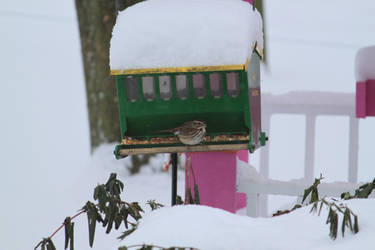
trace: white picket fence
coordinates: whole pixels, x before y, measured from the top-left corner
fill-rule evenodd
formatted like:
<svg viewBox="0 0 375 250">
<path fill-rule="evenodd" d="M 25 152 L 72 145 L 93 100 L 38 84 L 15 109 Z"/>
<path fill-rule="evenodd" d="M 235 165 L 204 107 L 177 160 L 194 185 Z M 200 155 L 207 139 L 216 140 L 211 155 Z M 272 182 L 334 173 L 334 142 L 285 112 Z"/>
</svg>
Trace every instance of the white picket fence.
<svg viewBox="0 0 375 250">
<path fill-rule="evenodd" d="M 269 150 L 272 145 L 272 138 L 269 142 L 267 146 L 261 149 L 260 156 L 260 175 L 265 178 L 262 180 L 242 181 L 237 184 L 238 191 L 243 192 L 247 194 L 247 215 L 255 217 L 258 216 L 267 216 L 267 200 L 266 195 L 271 194 L 277 195 L 298 196 L 302 194 L 305 188 L 312 184 L 314 171 L 315 126 L 317 116 L 344 116 L 349 117 L 350 123 L 348 137 L 349 137 L 348 176 L 347 182 L 341 183 L 321 184 L 319 190 L 321 195 L 334 196 L 339 196 L 342 192 L 347 191 L 353 192 L 357 188 L 358 168 L 358 148 L 359 122 L 355 115 L 355 95 L 351 93 L 311 92 L 292 92 L 287 94 L 281 95 L 262 94 L 262 130 L 268 132 L 270 131 L 271 116 L 275 114 L 296 114 L 305 115 L 306 119 L 305 132 L 305 155 L 304 180 L 299 182 L 293 182 L 269 180 Z"/>
</svg>

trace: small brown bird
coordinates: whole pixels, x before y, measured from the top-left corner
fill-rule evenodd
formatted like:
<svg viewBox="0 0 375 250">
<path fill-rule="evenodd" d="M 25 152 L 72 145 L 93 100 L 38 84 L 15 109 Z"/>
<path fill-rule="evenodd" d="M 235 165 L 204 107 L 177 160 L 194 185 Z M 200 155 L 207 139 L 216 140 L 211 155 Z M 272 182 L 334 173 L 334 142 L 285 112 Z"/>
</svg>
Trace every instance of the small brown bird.
<svg viewBox="0 0 375 250">
<path fill-rule="evenodd" d="M 183 144 L 190 145 L 195 145 L 200 143 L 204 138 L 206 134 L 206 126 L 207 126 L 205 122 L 197 120 L 192 120 L 194 121 L 189 121 L 184 123 L 180 126 L 172 129 L 165 130 L 161 130 L 158 132 L 169 132 L 175 134 Z"/>
</svg>

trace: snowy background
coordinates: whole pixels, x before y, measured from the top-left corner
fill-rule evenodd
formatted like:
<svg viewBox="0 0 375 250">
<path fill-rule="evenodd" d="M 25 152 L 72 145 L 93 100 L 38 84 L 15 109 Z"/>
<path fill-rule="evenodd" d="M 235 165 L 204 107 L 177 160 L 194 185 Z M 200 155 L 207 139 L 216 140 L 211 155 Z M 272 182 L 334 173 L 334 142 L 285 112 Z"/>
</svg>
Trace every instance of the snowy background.
<svg viewBox="0 0 375 250">
<path fill-rule="evenodd" d="M 1 116 L 0 135 L 0 166 L 2 170 L 0 177 L 0 221 L 1 249 L 29 249 L 34 247 L 39 240 L 53 232 L 66 216 L 74 214 L 91 196 L 92 187 L 107 180 L 110 172 L 117 170 L 125 182 L 125 199 L 143 201 L 152 198 L 169 205 L 170 189 L 170 176 L 166 173 L 153 173 L 151 169 L 136 177 L 126 177 L 122 162 L 113 160 L 112 146 L 103 146 L 93 160 L 90 156 L 88 123 L 83 72 L 74 1 L 21 0 L 4 2 L 0 7 L 0 112 Z M 298 90 L 309 90 L 351 92 L 355 91 L 354 60 L 356 51 L 361 47 L 375 44 L 375 2 L 371 0 L 353 1 L 346 0 L 316 1 L 302 1 L 298 0 L 280 1 L 266 0 L 265 5 L 269 58 L 269 67 L 262 72 L 262 91 L 275 94 Z M 272 118 L 271 129 L 272 139 L 270 177 L 283 180 L 303 177 L 304 117 L 277 115 Z M 322 173 L 330 180 L 347 180 L 347 137 L 349 122 L 345 117 L 319 117 L 317 121 L 317 146 L 315 162 L 315 175 Z M 375 135 L 375 118 L 369 118 L 360 122 L 359 181 L 370 181 L 375 175 L 375 168 L 373 160 Z M 76 249 L 89 249 L 88 243 L 86 217 L 81 217 L 76 224 Z M 94 249 L 107 249 L 111 246 L 117 246 L 116 233 L 108 237 L 98 230 Z M 278 198 L 270 197 L 271 208 L 281 204 Z M 63 234 L 59 234 L 54 241 L 61 248 Z M 258 157 L 256 153 L 252 162 L 257 167 Z M 159 162 L 153 162 L 154 169 L 163 164 Z M 293 131 L 295 136 L 291 139 L 289 133 L 284 131 Z M 181 178 L 179 189 L 181 193 L 183 183 Z M 332 244 L 327 235 L 327 245 Z"/>
</svg>

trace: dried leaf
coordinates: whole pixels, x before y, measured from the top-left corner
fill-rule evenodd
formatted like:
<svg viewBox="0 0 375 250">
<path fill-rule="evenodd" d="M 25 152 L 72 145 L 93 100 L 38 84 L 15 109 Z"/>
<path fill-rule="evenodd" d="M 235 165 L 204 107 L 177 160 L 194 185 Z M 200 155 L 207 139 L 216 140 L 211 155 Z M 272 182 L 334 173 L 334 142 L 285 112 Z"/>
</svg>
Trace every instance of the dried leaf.
<svg viewBox="0 0 375 250">
<path fill-rule="evenodd" d="M 319 208 L 318 216 L 320 216 L 322 208 L 323 208 L 324 203 L 322 200 Z"/>
<path fill-rule="evenodd" d="M 354 234 L 354 232 L 352 222 L 350 210 L 347 208 L 346 207 L 345 213 L 347 213 L 347 222 L 346 220 L 347 224 L 346 224 L 350 229 Z"/>
<path fill-rule="evenodd" d="M 194 184 L 194 194 L 195 204 L 199 204 L 198 205 L 200 204 L 200 199 L 198 185 L 196 184 Z"/>
<path fill-rule="evenodd" d="M 330 219 L 330 236 L 334 241 L 337 237 L 338 225 L 338 214 L 336 212 L 332 210 L 333 211 L 332 215 Z"/>
<path fill-rule="evenodd" d="M 341 228 L 342 233 L 342 237 L 344 237 L 345 231 L 347 217 L 345 212 L 344 214 Z"/>
<path fill-rule="evenodd" d="M 182 196 L 177 195 L 176 204 L 176 205 L 180 205 L 184 204 L 184 202 L 181 197 Z"/>
<path fill-rule="evenodd" d="M 317 207 L 318 203 L 316 201 L 312 206 L 311 211 L 310 209 L 310 213 L 316 213 L 317 211 Z"/>
<path fill-rule="evenodd" d="M 355 234 L 359 232 L 358 220 L 358 216 L 355 215 L 354 218 L 354 232 Z"/>
<path fill-rule="evenodd" d="M 191 189 L 192 188 L 188 187 L 187 192 L 188 204 L 194 204 L 194 201 L 192 195 Z"/>
</svg>

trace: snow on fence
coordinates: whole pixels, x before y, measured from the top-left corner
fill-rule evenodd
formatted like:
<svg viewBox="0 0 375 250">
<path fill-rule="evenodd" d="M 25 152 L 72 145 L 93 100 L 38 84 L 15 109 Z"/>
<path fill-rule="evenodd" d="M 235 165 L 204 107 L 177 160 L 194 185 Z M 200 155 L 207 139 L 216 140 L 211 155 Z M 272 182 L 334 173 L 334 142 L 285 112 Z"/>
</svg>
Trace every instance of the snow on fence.
<svg viewBox="0 0 375 250">
<path fill-rule="evenodd" d="M 358 168 L 357 164 L 358 160 L 358 148 L 359 122 L 355 115 L 355 94 L 349 93 L 317 92 L 305 91 L 307 92 L 291 92 L 287 94 L 281 95 L 262 94 L 262 129 L 269 134 L 271 117 L 274 114 L 296 114 L 305 115 L 306 119 L 305 136 L 305 156 L 304 179 L 299 181 L 278 181 L 268 179 L 269 175 L 269 146 L 264 147 L 260 153 L 260 169 L 259 174 L 264 178 L 257 178 L 250 180 L 241 179 L 238 183 L 238 191 L 243 192 L 247 194 L 247 215 L 252 216 L 267 216 L 267 194 L 279 195 L 298 196 L 303 194 L 304 189 L 312 184 L 314 171 L 315 126 L 317 116 L 326 115 L 345 116 L 349 117 L 350 122 L 349 131 L 349 137 L 348 178 L 347 182 L 321 184 L 319 187 L 320 194 L 330 196 L 339 196 L 342 192 L 347 191 L 353 192 L 357 188 Z"/>
</svg>

